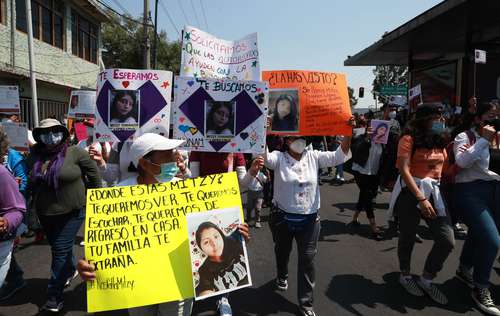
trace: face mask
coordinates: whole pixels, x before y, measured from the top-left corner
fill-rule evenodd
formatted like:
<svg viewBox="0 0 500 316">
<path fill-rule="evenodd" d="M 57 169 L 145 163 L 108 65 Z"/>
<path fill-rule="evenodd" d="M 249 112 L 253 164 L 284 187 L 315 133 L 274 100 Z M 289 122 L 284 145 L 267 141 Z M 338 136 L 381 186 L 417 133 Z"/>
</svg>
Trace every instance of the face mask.
<svg viewBox="0 0 500 316">
<path fill-rule="evenodd" d="M 161 183 L 168 182 L 170 182 L 175 176 L 179 171 L 176 162 L 171 162 L 169 163 L 165 163 L 160 165 L 161 169 L 160 174 L 155 175 L 156 180 Z"/>
<path fill-rule="evenodd" d="M 433 134 L 440 134 L 444 132 L 445 130 L 445 123 L 441 121 L 434 121 L 432 125 L 431 130 Z"/>
<path fill-rule="evenodd" d="M 397 112 L 396 111 L 393 111 L 389 112 L 389 118 L 391 119 L 395 119 L 397 115 Z"/>
<path fill-rule="evenodd" d="M 290 145 L 290 149 L 294 152 L 298 154 L 302 154 L 304 151 L 306 147 L 306 140 L 301 138 L 299 138 L 291 143 Z"/>
<path fill-rule="evenodd" d="M 47 132 L 49 133 L 41 134 L 40 137 L 41 142 L 45 144 L 45 145 L 54 146 L 60 144 L 63 139 L 63 133 L 61 132 L 54 133 L 52 132 Z"/>
</svg>

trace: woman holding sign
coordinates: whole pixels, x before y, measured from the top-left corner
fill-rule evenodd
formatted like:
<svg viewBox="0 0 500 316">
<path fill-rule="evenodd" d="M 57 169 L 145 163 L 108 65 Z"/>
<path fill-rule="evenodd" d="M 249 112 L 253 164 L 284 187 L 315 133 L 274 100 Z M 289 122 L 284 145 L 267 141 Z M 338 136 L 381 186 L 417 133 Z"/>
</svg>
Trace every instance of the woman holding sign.
<svg viewBox="0 0 500 316">
<path fill-rule="evenodd" d="M 264 157 L 264 163 L 266 167 L 274 171 L 274 192 L 272 212 L 269 221 L 274 240 L 277 269 L 276 285 L 279 290 L 286 291 L 288 287 L 288 262 L 294 238 L 297 244 L 298 258 L 298 296 L 301 314 L 305 316 L 315 316 L 313 305 L 313 292 L 315 280 L 314 258 L 317 252 L 317 244 L 320 232 L 320 223 L 318 213 L 320 206 L 320 192 L 318 182 L 318 170 L 322 168 L 334 167 L 347 161 L 351 156 L 350 148 L 351 136 L 346 136 L 337 150 L 324 152 L 306 149 L 306 139 L 300 137 L 287 137 L 285 143 L 285 151 L 279 151 L 267 152 Z M 349 124 L 354 125 L 354 118 L 350 118 Z"/>
<path fill-rule="evenodd" d="M 130 149 L 130 155 L 132 162 L 137 169 L 137 171 L 134 176 L 120 182 L 117 186 L 142 185 L 174 181 L 181 180 L 175 177 L 179 170 L 175 153 L 175 149 L 183 143 L 183 140 L 169 139 L 157 134 L 146 133 L 136 139 Z M 134 308 L 129 308 L 129 315 L 134 316 L 169 316 L 190 315 L 193 301 L 191 298 L 183 301 L 170 302 Z M 78 264 L 78 272 L 84 281 L 96 280 L 95 268 L 85 260 L 80 260 Z M 248 226 L 244 224 L 239 226 L 239 231 L 245 239 L 249 240 Z"/>
<path fill-rule="evenodd" d="M 86 188 L 95 188 L 100 187 L 102 183 L 95 163 L 86 151 L 76 146 L 69 146 L 69 130 L 55 119 L 45 119 L 40 122 L 40 126 L 34 129 L 33 135 L 37 143 L 27 160 L 29 169 L 31 169 L 32 201 L 51 247 L 52 254 L 51 277 L 48 285 L 47 300 L 42 310 L 58 312 L 63 308 L 63 290 L 76 275 L 76 262 L 73 255 L 73 246 L 77 234 L 84 220 L 84 209 L 86 201 Z"/>
</svg>

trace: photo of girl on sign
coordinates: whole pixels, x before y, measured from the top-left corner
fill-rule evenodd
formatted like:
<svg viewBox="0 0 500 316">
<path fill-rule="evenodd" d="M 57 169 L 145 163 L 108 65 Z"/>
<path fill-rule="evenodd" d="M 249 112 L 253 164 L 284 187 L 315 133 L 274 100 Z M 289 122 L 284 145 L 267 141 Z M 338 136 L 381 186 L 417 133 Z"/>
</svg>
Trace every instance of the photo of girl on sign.
<svg viewBox="0 0 500 316">
<path fill-rule="evenodd" d="M 372 139 L 373 143 L 383 144 L 387 144 L 390 128 L 390 123 L 389 121 L 379 120 L 372 120 L 371 122 L 371 126 L 373 133 Z"/>
<path fill-rule="evenodd" d="M 272 115 L 272 127 L 271 131 L 283 132 L 287 131 L 292 132 L 298 132 L 299 113 L 298 102 L 298 91 L 294 89 L 271 89 L 269 98 L 270 110 L 270 115 Z"/>
<path fill-rule="evenodd" d="M 140 92 L 135 90 L 112 90 L 109 95 L 109 122 L 108 126 L 112 129 L 137 129 L 139 120 L 139 96 Z"/>
<path fill-rule="evenodd" d="M 235 121 L 234 117 L 235 109 L 235 102 L 229 101 L 211 101 L 207 100 L 205 103 L 205 124 L 206 136 L 225 138 L 232 138 L 234 135 L 234 127 Z"/>
<path fill-rule="evenodd" d="M 193 282 L 195 290 L 195 298 L 198 300 L 218 295 L 251 285 L 250 278 L 248 260 L 244 241 L 237 228 L 240 222 L 239 215 L 240 212 L 238 208 L 224 210 L 189 214 L 187 217 L 188 227 L 190 234 L 190 251 L 193 275 Z"/>
</svg>

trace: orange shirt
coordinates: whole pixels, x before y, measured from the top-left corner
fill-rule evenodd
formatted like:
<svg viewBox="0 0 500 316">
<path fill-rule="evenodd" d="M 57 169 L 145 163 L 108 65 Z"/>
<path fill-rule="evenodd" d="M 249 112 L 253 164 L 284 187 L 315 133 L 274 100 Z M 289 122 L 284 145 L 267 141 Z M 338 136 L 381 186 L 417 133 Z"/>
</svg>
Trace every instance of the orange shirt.
<svg viewBox="0 0 500 316">
<path fill-rule="evenodd" d="M 445 149 L 431 149 L 419 148 L 413 153 L 412 149 L 413 145 L 413 140 L 410 135 L 405 135 L 400 140 L 398 145 L 397 162 L 398 167 L 402 158 L 410 158 L 410 163 L 409 165 L 411 176 L 423 179 L 427 177 L 440 180 L 443 168 L 446 168 L 448 157 Z"/>
</svg>

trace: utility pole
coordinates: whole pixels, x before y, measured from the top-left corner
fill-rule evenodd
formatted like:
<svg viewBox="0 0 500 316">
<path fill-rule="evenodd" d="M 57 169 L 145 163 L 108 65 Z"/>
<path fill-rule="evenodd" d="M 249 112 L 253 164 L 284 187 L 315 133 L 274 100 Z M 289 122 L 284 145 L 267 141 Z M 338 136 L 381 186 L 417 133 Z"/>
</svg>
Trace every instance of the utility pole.
<svg viewBox="0 0 500 316">
<path fill-rule="evenodd" d="M 32 101 L 32 118 L 34 123 L 34 127 L 38 127 L 39 122 L 38 113 L 37 95 L 36 76 L 34 62 L 33 39 L 32 11 L 31 10 L 31 0 L 25 0 L 26 10 L 26 16 L 28 32 L 28 38 L 29 60 L 29 65 L 31 85 Z M 14 27 L 13 25 L 10 27 Z"/>
<path fill-rule="evenodd" d="M 158 40 L 157 26 L 158 10 L 158 4 L 159 0 L 156 0 L 155 3 L 155 9 L 154 28 L 154 37 L 153 50 L 154 48 L 153 57 L 153 68 L 156 69 L 158 68 L 157 61 L 157 56 L 158 50 L 157 46 Z"/>
<path fill-rule="evenodd" d="M 144 67 L 145 69 L 149 69 L 151 68 L 150 61 L 151 63 L 150 49 L 149 28 L 149 18 L 150 14 L 149 5 L 149 0 L 144 0 L 144 12 L 143 23 L 145 40 L 144 45 Z"/>
</svg>

